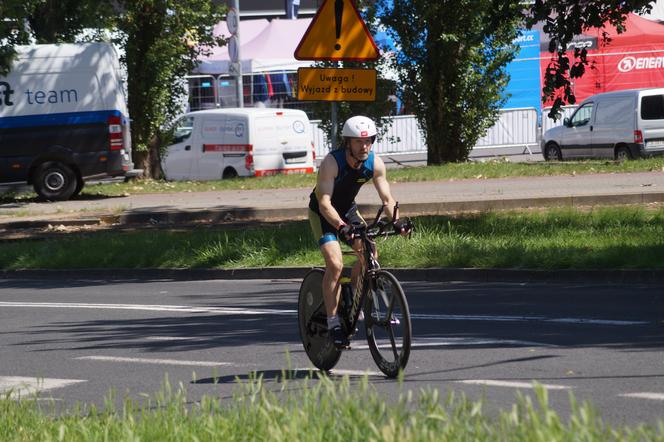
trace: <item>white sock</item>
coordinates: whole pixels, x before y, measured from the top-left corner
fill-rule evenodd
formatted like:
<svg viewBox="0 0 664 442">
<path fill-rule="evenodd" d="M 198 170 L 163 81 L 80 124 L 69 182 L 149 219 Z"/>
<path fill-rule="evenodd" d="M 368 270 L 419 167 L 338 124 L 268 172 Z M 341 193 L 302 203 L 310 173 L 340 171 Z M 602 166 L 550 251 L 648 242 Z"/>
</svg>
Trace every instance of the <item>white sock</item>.
<svg viewBox="0 0 664 442">
<path fill-rule="evenodd" d="M 333 329 L 335 327 L 340 327 L 340 323 L 339 319 L 337 315 L 336 315 L 329 317 L 328 315 L 327 320 L 327 325 L 329 330 Z"/>
</svg>

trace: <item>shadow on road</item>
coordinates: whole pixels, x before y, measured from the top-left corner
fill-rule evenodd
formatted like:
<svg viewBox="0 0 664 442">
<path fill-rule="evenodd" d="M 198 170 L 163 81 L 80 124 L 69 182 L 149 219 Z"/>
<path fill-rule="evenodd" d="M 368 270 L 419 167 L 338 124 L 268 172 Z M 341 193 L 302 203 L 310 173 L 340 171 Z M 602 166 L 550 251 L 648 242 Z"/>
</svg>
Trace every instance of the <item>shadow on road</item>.
<svg viewBox="0 0 664 442">
<path fill-rule="evenodd" d="M 530 284 L 432 283 L 404 283 L 413 317 L 414 353 L 439 352 L 443 349 L 463 349 L 525 347 L 570 348 L 601 347 L 633 352 L 664 348 L 664 329 L 662 325 L 658 291 L 646 286 L 638 287 Z M 297 322 L 297 282 L 273 281 L 260 284 L 241 284 L 225 289 L 220 285 L 215 290 L 181 295 L 178 304 L 213 309 L 209 311 L 141 311 L 96 313 L 93 319 L 57 321 L 34 325 L 27 324 L 22 329 L 10 332 L 24 337 L 17 345 L 25 346 L 27 350 L 47 352 L 67 348 L 72 350 L 137 349 L 147 352 L 189 352 L 204 349 L 216 349 L 222 357 L 225 349 L 249 346 L 281 346 L 295 344 L 300 351 L 300 341 Z"/>
</svg>

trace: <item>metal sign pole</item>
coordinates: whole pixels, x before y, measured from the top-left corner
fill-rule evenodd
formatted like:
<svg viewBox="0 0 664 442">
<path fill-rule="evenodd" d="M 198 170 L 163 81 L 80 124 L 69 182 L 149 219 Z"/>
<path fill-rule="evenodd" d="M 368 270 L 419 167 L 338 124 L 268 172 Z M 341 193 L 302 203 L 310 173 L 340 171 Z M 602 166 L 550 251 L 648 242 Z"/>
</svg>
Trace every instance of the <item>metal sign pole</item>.
<svg viewBox="0 0 664 442">
<path fill-rule="evenodd" d="M 238 105 L 240 108 L 244 107 L 243 85 L 240 45 L 240 38 L 239 27 L 240 17 L 239 0 L 231 0 L 231 11 L 234 10 L 234 13 L 231 17 L 227 16 L 227 19 L 232 36 L 235 40 L 235 45 L 236 47 L 234 53 L 231 55 L 229 50 L 229 54 L 232 57 L 231 62 L 237 63 L 237 68 L 234 73 L 236 77 L 236 93 Z M 235 23 L 231 24 L 235 19 Z"/>
<path fill-rule="evenodd" d="M 331 105 L 331 131 L 330 150 L 335 150 L 338 146 L 334 143 L 337 143 L 337 102 L 332 100 Z"/>
</svg>

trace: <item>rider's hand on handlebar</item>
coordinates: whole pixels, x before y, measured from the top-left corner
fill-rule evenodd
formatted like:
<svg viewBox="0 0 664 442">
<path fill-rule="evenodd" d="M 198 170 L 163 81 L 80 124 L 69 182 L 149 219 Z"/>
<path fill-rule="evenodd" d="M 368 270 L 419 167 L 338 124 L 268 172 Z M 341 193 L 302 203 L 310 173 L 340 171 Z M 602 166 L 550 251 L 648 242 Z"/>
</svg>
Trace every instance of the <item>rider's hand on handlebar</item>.
<svg viewBox="0 0 664 442">
<path fill-rule="evenodd" d="M 394 231 L 402 235 L 407 235 L 411 233 L 413 228 L 413 225 L 410 219 L 407 218 L 403 219 L 399 219 L 393 222 Z"/>
<path fill-rule="evenodd" d="M 343 223 L 337 228 L 337 232 L 339 237 L 343 240 L 345 241 L 349 241 L 353 239 L 354 235 L 354 230 L 352 225 L 347 224 Z"/>
</svg>

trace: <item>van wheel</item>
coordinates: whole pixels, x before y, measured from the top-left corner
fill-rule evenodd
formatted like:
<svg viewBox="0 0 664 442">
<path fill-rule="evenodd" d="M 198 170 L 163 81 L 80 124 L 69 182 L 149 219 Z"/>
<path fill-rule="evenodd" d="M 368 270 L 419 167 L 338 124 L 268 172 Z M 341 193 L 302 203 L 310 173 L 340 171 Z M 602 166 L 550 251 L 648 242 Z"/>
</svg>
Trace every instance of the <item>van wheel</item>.
<svg viewBox="0 0 664 442">
<path fill-rule="evenodd" d="M 553 160 L 558 161 L 562 161 L 562 156 L 560 148 L 556 143 L 550 143 L 545 146 L 544 157 L 546 161 L 551 161 Z"/>
<path fill-rule="evenodd" d="M 38 166 L 33 185 L 35 192 L 42 198 L 49 201 L 60 201 L 69 199 L 76 191 L 77 183 L 77 177 L 73 170 L 68 166 L 59 162 L 47 162 Z"/>
<path fill-rule="evenodd" d="M 225 169 L 222 175 L 222 179 L 227 179 L 234 178 L 238 177 L 238 174 L 236 170 L 232 168 L 228 167 L 230 168 Z"/>
<path fill-rule="evenodd" d="M 74 191 L 72 195 L 72 197 L 79 195 L 82 190 L 84 186 L 84 182 L 83 179 L 77 176 L 76 182 L 76 186 Z"/>
<path fill-rule="evenodd" d="M 632 155 L 629 149 L 625 146 L 621 146 L 616 149 L 615 154 L 615 160 L 620 161 L 632 160 Z"/>
</svg>

